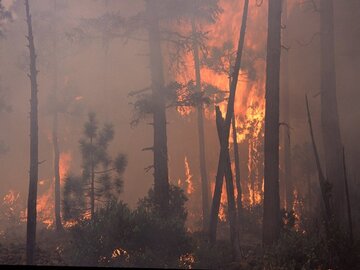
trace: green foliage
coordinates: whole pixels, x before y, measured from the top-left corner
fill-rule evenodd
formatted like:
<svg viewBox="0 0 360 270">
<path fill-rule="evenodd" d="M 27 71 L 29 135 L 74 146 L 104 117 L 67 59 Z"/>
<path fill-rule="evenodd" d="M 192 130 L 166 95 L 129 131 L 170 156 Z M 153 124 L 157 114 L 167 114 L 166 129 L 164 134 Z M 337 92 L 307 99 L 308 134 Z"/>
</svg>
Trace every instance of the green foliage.
<svg viewBox="0 0 360 270">
<path fill-rule="evenodd" d="M 80 147 L 82 155 L 82 162 L 83 172 L 82 176 L 74 176 L 70 175 L 66 179 L 63 191 L 64 193 L 63 208 L 65 220 L 82 218 L 87 210 L 91 207 L 90 195 L 93 190 L 98 207 L 106 206 L 106 204 L 114 200 L 118 200 L 119 196 L 123 190 L 123 181 L 122 176 L 127 165 L 127 160 L 125 155 L 120 153 L 113 160 L 108 153 L 108 148 L 110 143 L 114 137 L 114 127 L 110 124 L 105 124 L 100 130 L 98 122 L 94 113 L 89 113 L 88 120 L 84 126 L 84 136 L 80 141 Z M 92 182 L 94 182 L 94 187 L 92 190 Z"/>
<path fill-rule="evenodd" d="M 182 191 L 176 187 L 170 187 L 170 205 L 172 210 L 167 217 L 161 216 L 154 201 L 152 189 L 150 190 L 148 196 L 139 201 L 137 208 L 132 211 L 127 205 L 120 202 L 112 201 L 105 207 L 97 211 L 93 220 L 82 220 L 70 230 L 71 240 L 65 248 L 66 254 L 62 255 L 69 260 L 68 264 L 79 266 L 106 266 L 127 267 L 131 266 L 142 267 L 179 267 L 179 260 L 180 256 L 190 251 L 190 242 L 185 227 L 186 213 L 184 205 L 186 198 Z"/>
</svg>

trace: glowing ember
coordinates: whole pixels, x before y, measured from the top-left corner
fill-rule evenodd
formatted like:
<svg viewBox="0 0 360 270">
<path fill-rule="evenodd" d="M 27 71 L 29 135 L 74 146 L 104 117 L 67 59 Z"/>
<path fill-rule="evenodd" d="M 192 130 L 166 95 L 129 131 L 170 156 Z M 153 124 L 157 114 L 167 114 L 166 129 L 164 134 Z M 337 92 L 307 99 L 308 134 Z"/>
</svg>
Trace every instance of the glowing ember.
<svg viewBox="0 0 360 270">
<path fill-rule="evenodd" d="M 129 253 L 125 250 L 121 248 L 116 248 L 112 253 L 111 259 L 112 257 L 112 259 L 120 257 L 124 257 L 127 262 L 130 260 L 130 256 Z"/>
<path fill-rule="evenodd" d="M 195 256 L 192 254 L 188 254 L 188 253 L 184 255 L 181 255 L 179 259 L 180 261 L 181 266 L 185 267 L 185 269 L 192 269 L 192 267 L 195 262 Z"/>
<path fill-rule="evenodd" d="M 301 227 L 300 224 L 302 213 L 303 207 L 303 203 L 299 198 L 298 191 L 295 189 L 293 193 L 294 198 L 293 209 L 292 209 L 294 213 L 295 219 L 295 230 L 297 231 L 301 231 Z M 306 232 L 302 230 L 303 234 L 304 233 Z"/>
<path fill-rule="evenodd" d="M 14 203 L 18 200 L 20 193 L 18 192 L 12 191 L 14 190 L 10 190 L 4 197 L 3 200 L 3 204 L 4 204 L 10 207 L 14 205 Z"/>
</svg>

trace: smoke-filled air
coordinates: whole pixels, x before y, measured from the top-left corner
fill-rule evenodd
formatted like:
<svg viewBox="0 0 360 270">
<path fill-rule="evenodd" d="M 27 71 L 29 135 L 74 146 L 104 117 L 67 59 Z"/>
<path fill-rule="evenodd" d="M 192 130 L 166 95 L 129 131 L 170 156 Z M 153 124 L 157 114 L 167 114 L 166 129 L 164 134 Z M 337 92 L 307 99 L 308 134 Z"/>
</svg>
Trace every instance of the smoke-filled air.
<svg viewBox="0 0 360 270">
<path fill-rule="evenodd" d="M 0 265 L 24 265 L 198 269 L 319 269 L 360 269 L 360 125 L 360 0 L 62 0 L 0 0 Z"/>
</svg>

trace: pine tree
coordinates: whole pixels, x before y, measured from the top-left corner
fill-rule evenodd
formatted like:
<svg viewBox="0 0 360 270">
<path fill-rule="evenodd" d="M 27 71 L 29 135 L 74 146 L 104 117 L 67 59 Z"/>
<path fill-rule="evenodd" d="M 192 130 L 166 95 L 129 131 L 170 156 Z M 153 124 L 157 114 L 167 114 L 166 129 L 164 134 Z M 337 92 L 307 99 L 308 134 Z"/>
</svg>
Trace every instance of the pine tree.
<svg viewBox="0 0 360 270">
<path fill-rule="evenodd" d="M 105 124 L 100 130 L 94 113 L 89 113 L 88 120 L 84 126 L 84 136 L 79 140 L 82 157 L 82 164 L 83 172 L 82 176 L 77 176 L 69 175 L 65 182 L 63 204 L 64 215 L 65 219 L 80 218 L 84 216 L 90 209 L 90 218 L 93 219 L 97 208 L 104 206 L 114 200 L 118 200 L 119 196 L 123 190 L 123 181 L 122 176 L 125 170 L 127 164 L 127 160 L 124 154 L 118 154 L 114 160 L 108 153 L 109 143 L 114 139 L 114 130 L 112 124 Z"/>
</svg>

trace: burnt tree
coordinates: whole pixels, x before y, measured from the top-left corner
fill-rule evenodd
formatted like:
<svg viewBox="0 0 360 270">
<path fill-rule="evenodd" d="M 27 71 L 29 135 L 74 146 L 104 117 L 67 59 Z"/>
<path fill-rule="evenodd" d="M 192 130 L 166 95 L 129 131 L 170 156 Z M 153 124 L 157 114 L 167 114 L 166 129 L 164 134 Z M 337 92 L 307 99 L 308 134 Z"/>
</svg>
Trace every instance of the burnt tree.
<svg viewBox="0 0 360 270">
<path fill-rule="evenodd" d="M 159 207 L 161 212 L 165 213 L 168 211 L 169 195 L 168 163 L 167 144 L 166 118 L 165 93 L 162 56 L 161 45 L 161 37 L 159 27 L 159 20 L 158 15 L 159 5 L 159 1 L 148 1 L 146 3 L 146 9 L 148 28 L 147 26 L 149 41 L 150 65 L 152 100 L 153 125 L 154 131 L 154 142 L 153 146 L 154 162 L 154 190 L 155 200 Z"/>
<path fill-rule="evenodd" d="M 206 232 L 209 223 L 210 203 L 210 194 L 209 185 L 207 177 L 206 160 L 205 144 L 204 127 L 204 119 L 203 104 L 200 102 L 197 106 L 197 120 L 198 136 L 199 148 L 200 170 L 201 177 L 202 199 L 203 223 L 203 228 Z M 199 46 L 197 41 L 195 37 L 197 32 L 196 26 L 194 18 L 192 18 L 191 22 L 193 38 L 193 52 L 195 68 L 196 89 L 199 94 L 202 93 L 201 78 L 200 67 Z"/>
<path fill-rule="evenodd" d="M 321 57 L 321 115 L 322 133 L 325 155 L 326 173 L 328 180 L 332 185 L 332 197 L 334 208 L 335 219 L 340 225 L 347 219 L 344 215 L 345 211 L 345 195 L 344 176 L 342 156 L 342 146 L 340 130 L 336 92 L 335 48 L 334 43 L 333 0 L 320 0 L 320 34 Z"/>
<path fill-rule="evenodd" d="M 289 58 L 288 51 L 285 51 L 281 56 L 282 63 L 281 68 L 282 100 L 281 100 L 282 117 L 284 124 L 282 131 L 282 137 L 283 141 L 282 143 L 284 148 L 283 152 L 284 168 L 284 178 L 283 178 L 285 189 L 285 198 L 286 208 L 288 211 L 292 210 L 293 204 L 293 182 L 292 178 L 291 157 L 291 150 L 290 129 L 291 125 L 290 120 L 290 100 L 289 77 Z M 288 17 L 288 9 L 287 0 L 283 0 L 283 19 L 282 23 L 284 26 L 282 33 L 282 39 L 285 47 L 289 41 L 288 34 L 288 29 L 287 25 Z"/>
<path fill-rule="evenodd" d="M 58 110 L 57 106 L 58 106 L 57 102 L 58 80 L 58 66 L 57 45 L 58 41 L 57 36 L 57 0 L 54 0 L 54 25 L 53 23 L 54 31 L 53 49 L 54 57 L 54 72 L 53 91 L 52 96 L 53 94 L 53 100 L 55 104 L 55 108 L 53 112 L 53 118 L 52 137 L 54 158 L 53 161 L 54 176 L 55 188 L 55 220 L 56 230 L 59 231 L 63 230 L 61 219 L 61 213 L 60 178 L 60 165 L 59 167 L 60 159 L 60 152 L 58 138 Z"/>
<path fill-rule="evenodd" d="M 30 72 L 29 76 L 31 83 L 31 97 L 30 104 L 31 108 L 30 115 L 30 156 L 29 187 L 27 210 L 26 257 L 26 262 L 29 266 L 35 264 L 36 231 L 36 220 L 37 214 L 36 210 L 37 200 L 38 167 L 39 164 L 38 159 L 38 99 L 37 95 L 38 91 L 37 76 L 38 71 L 36 67 L 36 56 L 32 25 L 32 20 L 30 10 L 29 0 L 25 0 L 26 16 L 26 20 L 28 28 L 28 45 L 30 56 Z"/>
<path fill-rule="evenodd" d="M 229 100 L 227 106 L 227 110 L 225 120 L 222 129 L 222 133 L 220 147 L 220 152 L 217 171 L 214 194 L 212 204 L 210 216 L 210 242 L 214 243 L 216 239 L 216 235 L 218 216 L 219 209 L 223 182 L 223 178 L 227 169 L 228 169 L 226 165 L 229 154 L 229 137 L 231 122 L 233 118 L 234 112 L 234 106 L 236 90 L 239 74 L 241 63 L 242 54 L 244 46 L 245 35 L 249 1 L 246 0 L 244 4 L 244 8 L 241 27 L 239 40 L 235 64 L 233 71 L 231 83 Z M 230 223 L 231 222 L 237 223 L 237 219 L 234 220 L 230 219 Z M 237 226 L 231 225 L 230 226 L 235 228 L 236 232 L 238 230 Z M 236 258 L 239 254 L 234 254 Z M 232 250 L 236 253 L 236 249 Z M 230 208 L 229 211 L 233 212 Z M 234 238 L 233 234 L 231 237 Z M 231 192 L 233 195 L 233 190 Z M 236 211 L 235 216 L 236 218 Z"/>
<path fill-rule="evenodd" d="M 271 245 L 279 238 L 281 222 L 280 211 L 279 184 L 279 103 L 280 81 L 280 67 L 281 45 L 281 0 L 269 0 L 267 49 L 266 68 L 266 91 L 265 96 L 266 100 L 264 154 L 264 198 L 263 221 L 263 245 Z"/>
<path fill-rule="evenodd" d="M 312 123 L 311 116 L 308 99 L 306 95 L 306 105 L 308 121 L 310 133 L 311 140 L 315 158 L 317 170 L 318 172 L 318 178 L 321 191 L 322 199 L 324 207 L 324 211 L 325 223 L 327 230 L 332 217 L 332 210 L 330 198 L 331 194 L 331 187 L 322 170 L 319 156 L 315 140 Z"/>
</svg>

